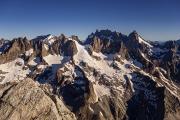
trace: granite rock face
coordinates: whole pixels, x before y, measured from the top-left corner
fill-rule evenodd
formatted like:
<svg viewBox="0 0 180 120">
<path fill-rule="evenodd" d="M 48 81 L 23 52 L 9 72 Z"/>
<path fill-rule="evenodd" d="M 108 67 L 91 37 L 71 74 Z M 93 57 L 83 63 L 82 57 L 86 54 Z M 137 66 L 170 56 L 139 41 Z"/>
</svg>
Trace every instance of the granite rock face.
<svg viewBox="0 0 180 120">
<path fill-rule="evenodd" d="M 76 45 L 74 41 L 67 41 L 63 46 L 63 52 L 65 56 L 73 56 L 77 53 L 77 49 Z"/>
<path fill-rule="evenodd" d="M 8 44 L 8 48 L 3 51 L 0 57 L 1 61 L 0 63 L 2 64 L 8 62 L 9 62 L 17 58 L 18 58 L 18 56 L 27 50 L 29 50 L 31 47 L 31 45 L 29 41 L 25 38 L 18 38 L 13 40 L 10 42 L 6 44 Z"/>
<path fill-rule="evenodd" d="M 30 79 L 27 79 L 23 81 L 18 83 L 10 83 L 2 85 L 1 84 L 0 95 L 0 119 L 3 120 L 27 120 L 36 119 L 41 120 L 45 119 L 50 120 L 74 120 L 76 119 L 73 113 L 68 110 L 65 106 L 63 102 L 56 96 L 50 95 L 52 94 L 47 93 L 41 89 L 40 85 L 37 84 L 37 83 Z"/>
</svg>

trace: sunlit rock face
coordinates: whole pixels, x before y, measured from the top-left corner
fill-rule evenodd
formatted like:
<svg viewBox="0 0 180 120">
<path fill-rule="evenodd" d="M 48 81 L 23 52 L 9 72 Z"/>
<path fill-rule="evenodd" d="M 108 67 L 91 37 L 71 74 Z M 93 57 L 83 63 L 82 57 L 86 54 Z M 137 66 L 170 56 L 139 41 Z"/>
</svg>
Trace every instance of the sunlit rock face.
<svg viewBox="0 0 180 120">
<path fill-rule="evenodd" d="M 26 79 L 20 82 L 9 83 L 1 85 L 1 92 L 0 97 L 1 95 L 0 102 L 1 100 L 0 107 L 0 118 L 1 120 L 10 119 L 16 120 L 33 119 L 45 119 L 64 120 L 76 120 L 75 115 L 71 112 L 68 109 L 64 104 L 61 99 L 60 99 L 55 95 L 52 94 L 47 91 L 50 90 L 50 87 L 41 85 L 37 83 L 31 79 Z"/>
</svg>

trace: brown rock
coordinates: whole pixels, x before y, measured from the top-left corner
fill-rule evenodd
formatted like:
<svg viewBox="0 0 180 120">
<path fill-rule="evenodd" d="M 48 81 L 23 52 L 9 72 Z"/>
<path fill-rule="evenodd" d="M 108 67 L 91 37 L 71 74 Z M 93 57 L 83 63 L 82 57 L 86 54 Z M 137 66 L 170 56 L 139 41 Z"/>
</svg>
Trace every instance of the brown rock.
<svg viewBox="0 0 180 120">
<path fill-rule="evenodd" d="M 72 120 L 76 119 L 74 115 L 69 111 L 61 100 L 55 96 L 53 97 L 47 94 L 39 87 L 37 83 L 30 79 L 27 79 L 23 81 L 18 83 L 13 83 L 4 85 L 0 87 L 0 119 L 3 120 L 28 120 L 32 119 L 45 120 L 43 119 L 50 120 Z"/>
<path fill-rule="evenodd" d="M 10 46 L 11 46 L 4 54 L 0 55 L 0 61 L 1 59 L 0 64 L 1 64 L 9 62 L 15 60 L 18 56 L 31 48 L 31 45 L 29 41 L 25 38 L 17 38 L 19 39 L 15 39 L 12 41 Z"/>
<path fill-rule="evenodd" d="M 65 56 L 74 56 L 78 51 L 76 46 L 75 41 L 69 40 L 66 42 L 65 43 L 63 47 L 63 52 Z"/>
</svg>

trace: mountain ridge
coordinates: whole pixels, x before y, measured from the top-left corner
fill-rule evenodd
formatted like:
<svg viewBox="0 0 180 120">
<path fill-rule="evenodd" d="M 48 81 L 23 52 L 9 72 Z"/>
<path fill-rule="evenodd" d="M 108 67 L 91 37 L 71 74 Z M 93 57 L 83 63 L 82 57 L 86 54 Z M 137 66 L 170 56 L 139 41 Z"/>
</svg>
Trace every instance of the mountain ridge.
<svg viewBox="0 0 180 120">
<path fill-rule="evenodd" d="M 75 115 L 74 119 L 84 120 L 85 119 L 89 120 L 93 119 L 98 120 L 103 120 L 107 119 L 112 120 L 127 119 L 132 120 L 136 119 L 140 120 L 149 119 L 153 120 L 170 119 L 180 119 L 180 79 L 180 45 L 175 41 L 168 41 L 163 44 L 160 43 L 147 41 L 135 31 L 134 31 L 128 35 L 125 35 L 119 32 L 113 32 L 109 30 L 101 30 L 89 35 L 87 39 L 83 42 L 76 36 L 67 37 L 62 34 L 59 36 L 45 35 L 47 36 L 40 36 L 34 39 L 30 40 L 26 38 L 17 38 L 2 44 L 0 49 L 8 45 L 7 49 L 2 49 L 0 56 L 0 84 L 5 86 L 9 83 L 13 83 L 20 84 L 28 79 L 30 79 L 34 82 L 40 85 L 38 89 L 43 90 L 48 95 L 53 95 L 57 96 L 58 101 L 62 101 L 66 107 L 66 111 L 70 112 Z M 4 94 L 0 99 L 2 101 L 7 102 L 8 91 L 4 92 L 4 88 L 0 89 Z M 0 108 L 4 111 L 8 110 L 3 105 L 3 103 L 0 103 Z M 16 109 L 8 109 L 11 111 L 17 112 Z M 62 113 L 60 111 L 57 115 Z M 30 117 L 26 119 L 32 119 Z"/>
</svg>

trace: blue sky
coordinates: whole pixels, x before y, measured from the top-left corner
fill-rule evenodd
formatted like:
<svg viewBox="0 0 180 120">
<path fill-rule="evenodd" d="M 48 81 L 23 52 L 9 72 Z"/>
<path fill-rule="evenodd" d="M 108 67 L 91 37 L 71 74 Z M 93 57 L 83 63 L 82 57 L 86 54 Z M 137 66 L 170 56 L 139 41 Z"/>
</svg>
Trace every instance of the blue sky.
<svg viewBox="0 0 180 120">
<path fill-rule="evenodd" d="M 37 36 L 37 35 L 48 34 L 60 35 L 62 33 L 69 35 L 73 34 L 78 35 L 81 39 L 85 39 L 89 34 L 97 29 L 109 29 L 119 31 L 125 34 L 128 34 L 134 30 L 140 33 L 145 39 L 152 40 L 163 40 L 180 39 L 180 0 L 0 0 L 0 36 L 8 39 L 12 39 L 13 37 L 26 36 L 29 38 L 33 38 Z"/>
</svg>

